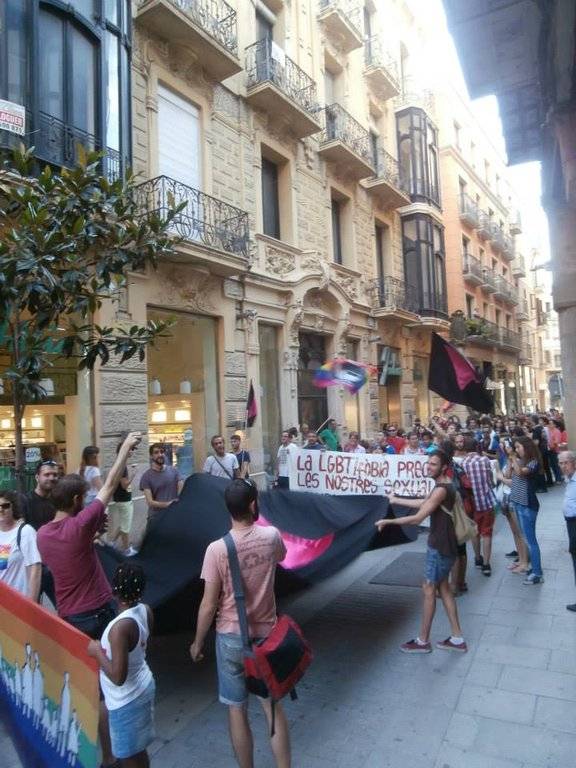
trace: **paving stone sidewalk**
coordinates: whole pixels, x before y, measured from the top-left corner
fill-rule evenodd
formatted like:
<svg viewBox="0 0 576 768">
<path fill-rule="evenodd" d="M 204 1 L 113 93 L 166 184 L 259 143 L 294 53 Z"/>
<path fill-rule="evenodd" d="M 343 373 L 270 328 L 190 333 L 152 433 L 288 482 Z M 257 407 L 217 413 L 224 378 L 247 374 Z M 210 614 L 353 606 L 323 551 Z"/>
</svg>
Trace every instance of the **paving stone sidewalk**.
<svg viewBox="0 0 576 768">
<path fill-rule="evenodd" d="M 543 586 L 522 586 L 521 577 L 509 573 L 504 553 L 513 547 L 505 519 L 499 519 L 494 543 L 493 574 L 489 579 L 473 568 L 469 568 L 469 593 L 457 601 L 470 653 L 461 656 L 440 651 L 417 657 L 400 654 L 397 646 L 417 633 L 420 611 L 420 590 L 369 584 L 370 578 L 404 551 L 423 551 L 426 535 L 410 545 L 366 554 L 335 577 L 290 599 L 283 607 L 302 623 L 316 653 L 315 663 L 299 688 L 299 701 L 286 703 L 292 729 L 294 768 L 576 768 L 576 615 L 566 611 L 565 605 L 576 600 L 574 578 L 561 511 L 562 488 L 542 496 L 538 524 L 545 578 Z M 152 768 L 235 768 L 228 740 L 225 708 L 217 703 L 213 654 L 201 665 L 193 666 L 186 655 L 190 637 L 182 634 L 156 639 L 149 655 L 158 683 L 157 738 L 151 748 Z M 256 737 L 256 767 L 273 768 L 264 720 L 256 703 L 251 705 Z M 444 639 L 450 632 L 440 604 L 433 630 L 433 640 Z M 0 729 L 3 768 L 19 768 Z"/>
</svg>

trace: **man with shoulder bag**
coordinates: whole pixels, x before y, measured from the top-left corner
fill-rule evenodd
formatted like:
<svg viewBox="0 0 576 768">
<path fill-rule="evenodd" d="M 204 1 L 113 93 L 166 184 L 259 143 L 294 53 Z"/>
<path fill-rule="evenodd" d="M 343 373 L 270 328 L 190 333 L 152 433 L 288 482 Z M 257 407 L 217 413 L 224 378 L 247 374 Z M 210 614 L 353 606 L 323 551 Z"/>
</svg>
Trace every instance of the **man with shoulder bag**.
<svg viewBox="0 0 576 768">
<path fill-rule="evenodd" d="M 204 642 L 213 620 L 216 615 L 216 655 L 218 675 L 219 700 L 229 708 L 230 736 L 238 764 L 242 768 L 253 768 L 253 739 L 247 712 L 248 694 L 255 691 L 250 668 L 259 652 L 276 634 L 288 617 L 277 618 L 274 591 L 275 566 L 286 557 L 286 549 L 277 528 L 255 525 L 258 515 L 258 494 L 255 485 L 243 479 L 236 479 L 225 490 L 225 501 L 233 523 L 228 536 L 211 543 L 206 550 L 201 576 L 205 583 L 203 599 L 199 611 L 195 638 L 190 648 L 191 659 L 196 662 L 202 660 Z M 278 768 L 289 768 L 291 759 L 288 725 L 285 713 L 270 687 L 262 686 L 258 694 L 271 729 L 271 745 Z M 298 633 L 299 628 L 292 623 Z"/>
</svg>

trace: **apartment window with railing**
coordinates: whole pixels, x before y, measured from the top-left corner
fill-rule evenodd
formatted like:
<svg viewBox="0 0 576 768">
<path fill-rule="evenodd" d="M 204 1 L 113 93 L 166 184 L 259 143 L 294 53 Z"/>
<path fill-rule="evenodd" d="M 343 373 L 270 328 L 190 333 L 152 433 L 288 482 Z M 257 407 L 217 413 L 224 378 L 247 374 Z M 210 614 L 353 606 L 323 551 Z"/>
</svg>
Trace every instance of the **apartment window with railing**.
<svg viewBox="0 0 576 768">
<path fill-rule="evenodd" d="M 386 273 L 386 265 L 387 255 L 390 245 L 390 235 L 388 226 L 378 222 L 375 225 L 375 240 L 376 262 L 376 273 L 379 280 L 383 279 Z"/>
<path fill-rule="evenodd" d="M 343 265 L 343 249 L 342 226 L 342 202 L 332 197 L 331 204 L 332 245 L 333 249 L 333 260 L 336 264 Z"/>
<path fill-rule="evenodd" d="M 420 306 L 419 313 L 426 315 L 442 315 L 447 312 L 444 238 L 443 229 L 432 217 L 425 214 L 413 214 L 402 219 L 403 235 L 403 248 L 406 283 L 416 295 Z"/>
<path fill-rule="evenodd" d="M 409 180 L 410 194 L 413 202 L 425 202 L 440 207 L 440 195 L 438 169 L 438 139 L 437 130 L 424 111 L 417 108 L 410 108 L 401 112 L 397 116 L 397 136 L 399 155 L 399 165 L 404 178 Z"/>
<path fill-rule="evenodd" d="M 501 312 L 499 309 L 495 309 L 495 322 L 497 326 L 500 326 L 501 324 Z"/>
<path fill-rule="evenodd" d="M 473 316 L 474 310 L 474 297 L 467 293 L 465 298 L 466 304 L 466 315 L 470 320 Z"/>
<path fill-rule="evenodd" d="M 70 166 L 76 162 L 78 146 L 105 151 L 104 167 L 109 176 L 117 176 L 130 157 L 130 4 L 128 0 L 74 0 L 64 3 L 54 0 L 4 0 L 0 5 L 0 98 L 14 101 L 26 107 L 28 140 L 40 159 L 58 165 Z M 0 131 L 0 144 L 11 144 L 5 131 Z"/>
<path fill-rule="evenodd" d="M 462 253 L 464 257 L 467 257 L 469 254 L 470 241 L 468 237 L 462 236 Z"/>
</svg>

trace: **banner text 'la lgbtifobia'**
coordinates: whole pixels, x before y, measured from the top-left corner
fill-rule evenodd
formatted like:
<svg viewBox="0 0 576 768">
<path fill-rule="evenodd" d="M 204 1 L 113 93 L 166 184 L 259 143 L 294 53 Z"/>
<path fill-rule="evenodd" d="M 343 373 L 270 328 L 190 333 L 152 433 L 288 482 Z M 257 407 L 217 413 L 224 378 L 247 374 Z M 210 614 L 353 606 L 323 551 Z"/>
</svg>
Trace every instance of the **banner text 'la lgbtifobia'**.
<svg viewBox="0 0 576 768">
<path fill-rule="evenodd" d="M 432 490 L 434 483 L 427 475 L 426 466 L 428 457 L 423 455 L 362 454 L 301 450 L 292 457 L 289 479 L 290 490 L 313 493 L 341 495 L 381 495 L 393 493 L 399 496 L 410 497 L 426 497 Z"/>
</svg>

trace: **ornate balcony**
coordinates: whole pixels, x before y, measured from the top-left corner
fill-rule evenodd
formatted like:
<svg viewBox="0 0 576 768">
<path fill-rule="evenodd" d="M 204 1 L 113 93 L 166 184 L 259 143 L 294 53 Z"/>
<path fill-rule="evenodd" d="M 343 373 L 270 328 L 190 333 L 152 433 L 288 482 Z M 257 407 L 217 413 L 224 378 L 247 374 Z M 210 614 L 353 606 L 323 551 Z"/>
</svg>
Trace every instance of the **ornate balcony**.
<svg viewBox="0 0 576 768">
<path fill-rule="evenodd" d="M 534 361 L 534 357 L 532 347 L 530 343 L 529 335 L 523 333 L 521 336 L 520 348 L 519 361 L 520 365 L 532 365 Z"/>
<path fill-rule="evenodd" d="M 365 39 L 365 62 L 364 75 L 369 85 L 377 97 L 383 101 L 396 96 L 400 93 L 400 83 L 397 63 L 390 54 L 386 52 L 380 38 L 373 36 Z"/>
<path fill-rule="evenodd" d="M 462 255 L 463 263 L 462 264 L 464 281 L 472 285 L 479 286 L 483 285 L 485 281 L 485 270 L 479 260 L 475 257 L 468 253 L 463 253 Z"/>
<path fill-rule="evenodd" d="M 403 177 L 397 160 L 388 153 L 384 148 L 379 146 L 374 160 L 374 164 L 376 172 L 374 177 L 365 181 L 364 185 L 368 191 L 378 197 L 385 208 L 396 208 L 410 204 L 410 197 L 408 180 Z"/>
<path fill-rule="evenodd" d="M 351 115 L 338 104 L 332 104 L 324 108 L 324 130 L 320 140 L 319 153 L 325 160 L 334 163 L 347 170 L 350 175 L 359 180 L 374 175 L 373 159 L 371 154 L 369 133 Z"/>
<path fill-rule="evenodd" d="M 518 304 L 516 311 L 516 319 L 520 322 L 528 321 L 530 318 L 528 301 L 525 299 L 521 299 Z"/>
<path fill-rule="evenodd" d="M 78 161 L 78 150 L 80 146 L 87 150 L 102 150 L 100 143 L 94 135 L 74 127 L 44 112 L 39 112 L 28 138 L 25 143 L 30 146 L 34 146 L 34 153 L 39 161 L 60 167 L 73 167 Z M 118 151 L 105 147 L 103 157 L 101 161 L 101 173 L 112 182 L 122 176 L 129 164 L 128 159 L 122 158 Z M 14 137 L 18 142 L 6 142 L 14 147 L 21 141 L 21 137 Z M 26 121 L 30 121 L 29 115 Z"/>
<path fill-rule="evenodd" d="M 319 119 L 321 110 L 318 103 L 316 85 L 314 81 L 284 53 L 282 49 L 270 40 L 264 39 L 246 48 L 247 92 L 247 101 L 256 108 L 264 110 L 290 127 L 291 132 L 299 139 L 318 132 L 322 129 Z"/>
<path fill-rule="evenodd" d="M 459 210 L 460 221 L 472 228 L 477 228 L 479 225 L 479 210 L 477 202 L 470 197 L 467 193 L 462 193 L 460 197 Z"/>
<path fill-rule="evenodd" d="M 495 276 L 491 269 L 484 267 L 482 271 L 483 275 L 483 281 L 480 286 L 483 292 L 488 294 L 492 294 L 496 291 L 497 285 L 496 274 Z"/>
<path fill-rule="evenodd" d="M 512 264 L 512 272 L 513 276 L 518 277 L 526 277 L 526 269 L 525 260 L 524 256 L 520 254 L 516 254 L 514 260 Z"/>
<path fill-rule="evenodd" d="M 144 215 L 166 216 L 169 209 L 184 202 L 185 206 L 174 218 L 171 227 L 175 235 L 182 241 L 178 248 L 179 255 L 183 261 L 209 263 L 212 269 L 219 274 L 236 274 L 241 269 L 246 269 L 248 261 L 249 231 L 248 214 L 240 209 L 166 176 L 159 176 L 140 184 L 136 190 L 137 200 Z"/>
<path fill-rule="evenodd" d="M 503 232 L 499 226 L 494 222 L 490 222 L 490 233 L 489 238 L 491 242 L 491 246 L 493 251 L 501 254 L 504 249 L 504 236 Z"/>
<path fill-rule="evenodd" d="M 318 19 L 324 26 L 329 36 L 343 53 L 347 53 L 358 48 L 362 47 L 364 40 L 362 32 L 362 13 L 360 5 L 346 0 L 320 0 Z"/>
<path fill-rule="evenodd" d="M 398 317 L 398 319 L 404 319 L 406 315 L 417 316 L 419 308 L 418 293 L 413 287 L 398 279 L 388 276 L 371 281 L 376 297 L 376 306 L 375 315 L 378 317 Z"/>
<path fill-rule="evenodd" d="M 502 327 L 481 317 L 465 318 L 465 331 L 466 341 L 479 345 L 490 347 L 501 347 L 520 348 L 520 337 L 518 333 Z M 455 325 L 455 317 L 451 322 Z"/>
<path fill-rule="evenodd" d="M 516 209 L 512 211 L 509 225 L 510 233 L 514 235 L 522 233 L 522 228 L 521 215 L 519 210 Z"/>
<path fill-rule="evenodd" d="M 401 85 L 400 92 L 396 97 L 394 103 L 395 112 L 410 108 L 416 108 L 424 110 L 429 116 L 433 117 L 435 110 L 434 96 L 431 90 L 421 88 L 418 84 L 413 82 L 410 78 Z"/>
<path fill-rule="evenodd" d="M 494 297 L 501 300 L 514 305 L 518 303 L 518 295 L 515 286 L 510 283 L 501 275 L 496 275 L 495 280 L 495 286 Z"/>
<path fill-rule="evenodd" d="M 478 236 L 483 239 L 486 240 L 490 239 L 492 235 L 492 222 L 489 216 L 486 212 L 480 211 L 479 214 L 479 221 L 477 229 Z"/>
<path fill-rule="evenodd" d="M 514 242 L 513 238 L 503 233 L 502 236 L 502 256 L 505 260 L 509 262 L 513 261 L 515 257 L 515 253 Z"/>
<path fill-rule="evenodd" d="M 499 346 L 512 349 L 519 350 L 521 346 L 520 334 L 516 332 L 506 328 L 499 328 Z"/>
<path fill-rule="evenodd" d="M 237 15 L 235 10 L 223 0 L 139 0 L 135 20 L 166 40 L 179 43 L 194 51 L 201 66 L 217 81 L 221 81 L 241 71 L 242 67 L 238 57 Z"/>
</svg>

